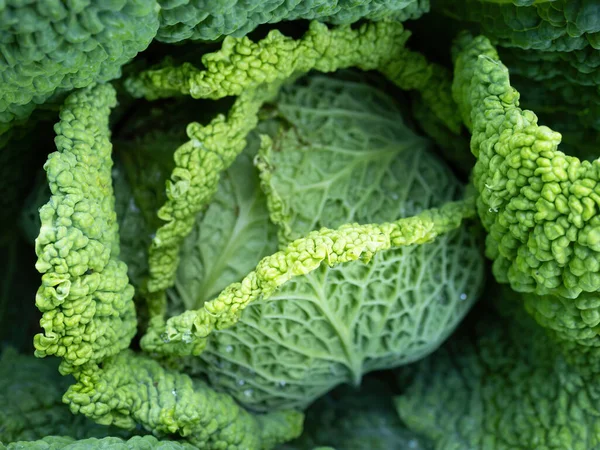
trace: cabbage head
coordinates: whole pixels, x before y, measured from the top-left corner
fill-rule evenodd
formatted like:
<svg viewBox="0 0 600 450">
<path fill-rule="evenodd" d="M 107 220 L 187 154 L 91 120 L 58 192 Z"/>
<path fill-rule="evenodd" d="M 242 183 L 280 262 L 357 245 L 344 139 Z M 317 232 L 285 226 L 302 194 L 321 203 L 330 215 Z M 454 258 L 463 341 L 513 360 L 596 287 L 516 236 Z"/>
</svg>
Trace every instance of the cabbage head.
<svg viewBox="0 0 600 450">
<path fill-rule="evenodd" d="M 207 208 L 197 216 L 194 227 L 182 246 L 175 285 L 168 290 L 168 311 L 185 331 L 161 334 L 141 341 L 148 351 L 159 351 L 180 337 L 176 345 L 192 344 L 201 327 L 196 310 L 209 315 L 213 304 L 231 304 L 231 298 L 250 292 L 257 298 L 229 322 L 213 329 L 199 352 L 175 352 L 188 373 L 206 375 L 213 387 L 227 392 L 243 405 L 258 412 L 305 407 L 340 383 L 359 384 L 364 373 L 411 363 L 433 352 L 452 332 L 478 297 L 483 281 L 484 266 L 477 229 L 467 222 L 459 225 L 470 203 L 460 201 L 465 195 L 463 186 L 434 152 L 431 142 L 415 133 L 404 121 L 398 105 L 381 91 L 360 80 L 339 77 L 313 76 L 283 88 L 275 100 L 262 109 L 260 125 L 249 137 L 247 147 L 222 175 L 215 195 Z M 385 235 L 377 228 L 399 220 L 407 244 L 365 253 L 340 264 L 334 251 L 324 246 L 323 262 L 308 270 L 294 261 L 302 258 L 306 236 L 318 236 L 308 246 L 318 246 L 331 230 L 362 226 L 375 241 Z M 434 222 L 419 216 L 444 205 L 463 205 L 440 220 L 448 230 L 438 233 Z M 286 275 L 268 275 L 283 272 L 282 265 L 291 265 Z"/>
</svg>

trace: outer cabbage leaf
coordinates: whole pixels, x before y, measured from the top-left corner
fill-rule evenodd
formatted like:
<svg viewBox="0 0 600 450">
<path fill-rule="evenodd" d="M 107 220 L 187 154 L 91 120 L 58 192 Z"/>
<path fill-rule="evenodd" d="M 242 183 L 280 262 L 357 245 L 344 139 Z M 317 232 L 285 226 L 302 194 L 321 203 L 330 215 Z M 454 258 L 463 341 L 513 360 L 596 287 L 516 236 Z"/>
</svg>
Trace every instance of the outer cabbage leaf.
<svg viewBox="0 0 600 450">
<path fill-rule="evenodd" d="M 428 450 L 432 448 L 429 441 L 406 427 L 399 419 L 392 398 L 394 394 L 393 390 L 380 380 L 367 378 L 359 389 L 348 386 L 341 387 L 314 403 L 306 412 L 305 430 L 300 438 L 282 446 L 279 450 L 310 450 L 324 445 L 341 450 L 349 449 L 356 450 L 387 450 L 391 449 L 412 450 Z"/>
<path fill-rule="evenodd" d="M 559 82 L 565 80 L 574 85 L 591 86 L 600 86 L 600 77 L 597 70 L 600 65 L 600 55 L 597 49 L 586 47 L 580 50 L 564 52 L 554 51 L 531 51 L 514 48 L 500 48 L 499 52 L 502 60 L 509 68 L 511 75 L 519 75 L 531 79 L 541 81 L 548 80 L 551 84 L 555 79 Z"/>
<path fill-rule="evenodd" d="M 297 437 L 302 431 L 303 414 L 293 411 L 285 411 L 255 416 L 242 409 L 229 395 L 215 392 L 204 383 L 179 372 L 165 369 L 147 356 L 137 355 L 130 351 L 123 351 L 117 355 L 106 359 L 101 369 L 90 370 L 79 375 L 78 382 L 70 387 L 64 398 L 74 413 L 82 413 L 99 423 L 110 424 L 125 428 L 131 428 L 138 424 L 154 433 L 166 435 L 179 435 L 197 447 L 210 449 L 233 448 L 261 449 L 268 450 L 278 444 Z"/>
<path fill-rule="evenodd" d="M 13 348 L 7 348 L 0 358 L 0 405 L 0 442 L 27 441 L 41 439 L 50 435 L 61 435 L 78 438 L 113 436 L 126 436 L 132 434 L 116 428 L 98 425 L 81 416 L 74 416 L 62 401 L 62 396 L 72 380 L 59 375 L 57 371 L 58 364 L 54 361 L 37 359 L 32 356 L 18 354 Z"/>
<path fill-rule="evenodd" d="M 452 338 L 447 345 L 419 364 L 415 380 L 397 400 L 397 407 L 401 418 L 411 429 L 432 439 L 436 450 L 472 448 L 491 448 L 499 450 L 560 449 L 582 450 L 600 447 L 600 411 L 598 407 L 599 389 L 597 378 L 588 378 L 566 363 L 562 355 L 548 338 L 544 330 L 536 324 L 520 308 L 514 308 L 517 316 L 501 318 L 494 315 L 479 318 L 474 331 Z M 502 301 L 503 305 L 516 300 L 522 302 L 515 293 L 505 288 Z"/>
<path fill-rule="evenodd" d="M 561 128 L 556 128 L 562 133 L 571 131 L 572 127 L 580 132 L 586 129 L 593 131 L 600 129 L 600 80 L 598 68 L 600 64 L 600 52 L 589 47 L 579 51 L 567 52 L 534 52 L 515 49 L 499 49 L 500 58 L 510 71 L 512 83 L 522 95 L 522 102 L 537 113 L 546 124 L 549 113 L 561 112 L 569 119 L 561 121 Z"/>
<path fill-rule="evenodd" d="M 519 109 L 519 93 L 510 85 L 507 68 L 498 61 L 496 52 L 486 38 L 465 35 L 459 40 L 455 71 L 454 93 L 465 120 L 472 130 L 471 148 L 478 160 L 474 170 L 474 182 L 479 193 L 478 210 L 484 226 L 489 232 L 486 243 L 487 255 L 494 260 L 494 273 L 499 282 L 508 283 L 517 291 L 535 293 L 541 301 L 529 301 L 528 310 L 545 326 L 559 331 L 564 338 L 590 346 L 589 340 L 597 340 L 597 326 L 600 322 L 598 295 L 600 289 L 599 260 L 600 225 L 598 215 L 600 161 L 582 161 L 558 150 L 561 135 L 544 126 L 538 126 L 535 113 Z"/>
<path fill-rule="evenodd" d="M 60 120 L 55 126 L 57 151 L 49 155 L 45 168 L 52 197 L 40 210 L 41 226 L 39 235 L 36 240 L 37 270 L 42 273 L 42 284 L 36 296 L 36 306 L 44 313 L 40 322 L 44 332 L 35 336 L 36 356 L 55 355 L 62 358 L 61 371 L 65 373 L 76 371 L 84 365 L 97 363 L 127 347 L 136 330 L 135 310 L 132 300 L 133 288 L 128 282 L 126 265 L 119 260 L 119 238 L 111 176 L 112 160 L 108 120 L 110 109 L 116 102 L 114 89 L 108 85 L 99 85 L 75 92 L 68 97 L 60 113 Z"/>
<path fill-rule="evenodd" d="M 542 120 L 548 119 L 552 122 L 556 121 L 560 126 L 560 132 L 566 131 L 567 135 L 571 131 L 594 131 L 600 129 L 600 120 L 597 113 L 600 108 L 600 97 L 597 86 L 582 86 L 563 80 L 555 79 L 540 81 L 517 75 L 511 76 L 511 83 L 521 94 L 522 103 L 535 110 Z"/>
<path fill-rule="evenodd" d="M 277 290 L 257 289 L 258 298 L 230 328 L 214 331 L 200 357 L 211 384 L 232 394 L 242 404 L 261 411 L 304 406 L 341 382 L 359 383 L 363 373 L 415 361 L 435 349 L 455 327 L 477 297 L 483 278 L 483 262 L 475 235 L 465 228 L 436 238 L 434 243 L 375 253 L 368 264 L 353 262 L 329 268 L 327 263 L 308 271 L 296 272 L 297 278 L 276 280 Z M 282 125 L 290 127 L 274 137 L 273 148 L 263 146 L 259 154 L 262 182 L 268 194 L 272 223 L 282 224 L 284 253 L 314 230 L 356 223 L 380 223 L 418 214 L 426 209 L 442 205 L 461 196 L 461 186 L 444 165 L 428 151 L 429 142 L 408 130 L 392 100 L 377 90 L 359 83 L 311 77 L 308 86 L 287 88 L 276 103 Z M 229 302 L 230 286 L 220 293 L 211 287 L 223 288 L 229 282 L 238 280 L 266 254 L 265 241 L 271 235 L 273 245 L 277 244 L 267 212 L 267 200 L 247 181 L 248 176 L 235 175 L 230 178 L 240 196 L 236 202 L 219 200 L 211 206 L 216 214 L 204 217 L 197 227 L 207 233 L 187 242 L 173 295 L 197 307 Z M 197 345 L 193 329 L 183 329 L 182 345 Z M 271 255 L 261 262 L 265 275 L 271 277 L 269 265 L 280 267 Z M 231 257 L 230 247 L 235 249 L 234 270 L 219 261 Z M 229 182 L 222 187 L 221 198 L 228 199 Z M 143 344 L 154 350 L 156 345 L 145 336 Z M 334 254 L 325 249 L 324 262 L 333 259 Z M 252 272 L 242 284 L 254 285 Z M 193 311 L 169 320 L 175 323 Z M 199 270 L 198 260 L 211 270 Z M 291 252 L 287 264 L 296 265 Z M 173 338 L 167 330 L 164 340 Z"/>
<path fill-rule="evenodd" d="M 56 0 L 45 0 L 41 3 L 34 0 L 5 0 L 0 9 L 0 47 L 2 55 L 0 62 L 0 134 L 2 133 L 2 124 L 27 117 L 37 105 L 45 102 L 55 93 L 88 86 L 95 82 L 104 82 L 119 77 L 121 67 L 150 44 L 158 28 L 158 5 L 156 0 L 130 0 L 94 2 L 90 0 L 67 2 Z"/>
<path fill-rule="evenodd" d="M 243 37 L 261 24 L 302 19 L 316 19 L 334 24 L 350 24 L 362 18 L 377 20 L 389 17 L 400 21 L 417 18 L 429 10 L 429 0 L 367 0 L 345 1 L 329 0 L 321 1 L 309 0 L 305 1 L 301 0 L 238 1 L 224 0 L 185 0 L 181 1 L 161 0 L 160 28 L 157 35 L 157 39 L 164 42 L 177 42 L 188 39 L 197 40 L 216 40 L 225 36 Z"/>
<path fill-rule="evenodd" d="M 556 51 L 569 52 L 590 46 L 596 49 L 600 49 L 600 11 L 598 3 L 593 0 L 520 1 L 511 2 L 488 0 L 467 0 L 461 1 L 443 0 L 435 3 L 433 9 L 447 14 L 452 17 L 473 22 L 480 27 L 482 32 L 497 44 L 504 47 L 514 47 L 530 50 Z"/>
<path fill-rule="evenodd" d="M 115 437 L 108 437 L 100 439 L 94 438 L 75 440 L 69 437 L 49 436 L 38 441 L 28 442 L 16 442 L 8 444 L 5 448 L 0 442 L 0 450 L 108 450 L 193 450 L 197 448 L 189 444 L 171 441 L 161 441 L 152 436 L 136 436 L 126 440 Z"/>
</svg>

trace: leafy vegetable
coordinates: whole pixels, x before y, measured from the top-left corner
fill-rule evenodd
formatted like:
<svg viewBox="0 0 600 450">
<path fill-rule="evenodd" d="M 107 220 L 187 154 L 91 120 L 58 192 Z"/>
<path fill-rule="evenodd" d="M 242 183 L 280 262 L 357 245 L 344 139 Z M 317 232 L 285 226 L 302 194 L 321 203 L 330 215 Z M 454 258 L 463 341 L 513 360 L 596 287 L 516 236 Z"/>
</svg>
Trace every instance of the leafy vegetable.
<svg viewBox="0 0 600 450">
<path fill-rule="evenodd" d="M 266 196 L 260 192 L 259 178 L 251 166 L 251 155 L 242 154 L 222 181 L 222 188 L 197 226 L 197 231 L 186 240 L 175 288 L 170 293 L 177 303 L 183 303 L 188 311 L 168 320 L 164 337 L 147 334 L 141 344 L 154 351 L 199 352 L 189 316 L 212 319 L 215 306 L 242 300 L 250 303 L 241 315 L 231 308 L 232 323 L 219 326 L 206 341 L 200 370 L 206 373 L 212 385 L 225 389 L 244 405 L 262 411 L 304 406 L 343 381 L 358 384 L 364 372 L 406 364 L 431 352 L 446 338 L 477 298 L 483 281 L 483 267 L 475 232 L 464 225 L 454 232 L 461 218 L 469 214 L 468 203 L 445 204 L 461 197 L 461 185 L 429 151 L 430 142 L 410 132 L 391 99 L 381 92 L 358 83 L 311 77 L 305 86 L 294 85 L 285 89 L 275 103 L 280 116 L 267 127 L 275 130 L 272 141 L 264 136 L 257 160 Z M 280 225 L 282 252 L 267 256 L 277 248 L 276 225 Z M 424 210 L 440 206 L 442 210 L 422 214 Z M 246 286 L 258 286 L 246 293 Z M 301 260 L 306 247 L 307 260 Z M 403 237 L 394 241 L 395 232 Z"/>
<path fill-rule="evenodd" d="M 150 358 L 125 351 L 104 361 L 102 369 L 80 375 L 77 383 L 71 386 L 65 395 L 65 399 L 74 413 L 82 413 L 102 424 L 112 424 L 129 429 L 138 424 L 158 434 L 177 434 L 188 439 L 190 443 L 200 448 L 217 448 L 225 446 L 256 449 L 270 449 L 280 443 L 298 436 L 302 428 L 302 414 L 292 411 L 275 412 L 258 416 L 254 416 L 240 408 L 229 396 L 215 392 L 203 383 L 178 372 L 166 370 Z"/>
<path fill-rule="evenodd" d="M 338 449 L 371 450 L 386 450 L 392 448 L 398 448 L 410 450 L 427 450 L 432 448 L 428 440 L 411 431 L 400 421 L 393 404 L 393 390 L 384 382 L 375 378 L 366 378 L 360 389 L 346 386 L 335 390 L 312 405 L 307 412 L 305 431 L 300 438 L 283 446 L 281 450 L 310 450 L 319 446 L 330 445 Z"/>
<path fill-rule="evenodd" d="M 458 2 L 442 0 L 439 7 L 454 15 L 476 23 L 485 35 L 492 37 L 500 46 L 536 50 L 572 52 L 590 46 L 597 50 L 600 45 L 600 22 L 598 18 L 598 6 L 596 2 L 587 0 L 557 0 L 553 1 L 515 0 L 510 2 L 499 0 L 465 0 Z"/>
<path fill-rule="evenodd" d="M 149 436 L 140 437 L 136 436 L 126 440 L 115 437 L 108 437 L 100 439 L 96 438 L 92 438 L 77 440 L 67 437 L 58 437 L 53 436 L 46 437 L 38 441 L 28 442 L 14 442 L 5 447 L 0 443 L 0 449 L 13 450 L 70 450 L 83 449 L 122 450 L 145 450 L 149 449 L 164 450 L 194 450 L 196 447 L 186 443 L 181 443 L 170 441 L 159 441 L 155 437 Z"/>
<path fill-rule="evenodd" d="M 537 326 L 519 306 L 512 308 L 515 314 L 500 318 L 490 313 L 476 325 L 472 336 L 464 335 L 450 341 L 448 345 L 419 365 L 415 381 L 396 401 L 400 416 L 411 429 L 422 433 L 434 441 L 436 450 L 463 448 L 525 449 L 536 448 L 561 448 L 586 449 L 598 446 L 598 411 L 597 406 L 598 386 L 594 379 L 587 378 L 565 362 L 564 358 L 549 341 L 543 329 Z M 516 300 L 510 290 L 505 290 L 500 301 L 510 303 Z"/>
<path fill-rule="evenodd" d="M 0 9 L 0 39 L 2 51 L 0 62 L 0 78 L 2 85 L 0 92 L 0 135 L 7 123 L 27 117 L 37 105 L 44 103 L 54 95 L 71 89 L 84 87 L 96 82 L 104 82 L 119 77 L 121 67 L 150 44 L 158 28 L 158 5 L 155 0 L 133 0 L 94 2 L 83 0 L 68 2 L 49 0 L 39 4 L 34 0 L 6 0 Z"/>
<path fill-rule="evenodd" d="M 114 89 L 107 84 L 75 92 L 67 99 L 60 114 L 61 120 L 55 127 L 58 151 L 50 155 L 45 166 L 52 195 L 49 202 L 40 209 L 41 227 L 36 243 L 37 262 L 36 267 L 42 274 L 42 284 L 36 296 L 36 306 L 44 313 L 40 323 L 45 332 L 35 337 L 36 356 L 56 355 L 62 358 L 61 369 L 62 373 L 70 373 L 87 364 L 96 364 L 128 347 L 136 326 L 134 305 L 132 301 L 133 287 L 128 283 L 126 265 L 119 260 L 119 240 L 111 178 L 112 163 L 108 124 L 109 111 L 116 101 Z"/>
<path fill-rule="evenodd" d="M 188 0 L 173 2 L 162 0 L 161 25 L 156 39 L 166 42 L 178 42 L 186 39 L 201 40 L 214 40 L 226 35 L 242 37 L 261 24 L 278 22 L 284 20 L 315 19 L 334 24 L 350 24 L 362 18 L 379 19 L 389 16 L 399 20 L 404 20 L 416 18 L 428 11 L 429 0 L 386 0 L 382 1 L 364 0 L 349 2 L 342 2 L 329 0 L 321 1 L 311 0 L 307 1 L 295 0 L 290 1 L 274 0 L 267 2 L 254 1 L 244 2 L 232 2 L 221 0 L 206 2 L 199 0 Z"/>
<path fill-rule="evenodd" d="M 600 7 L 594 0 L 353 0 L 208 0 L 47 0 L 0 0 L 0 393 L 0 448 L 156 448 L 226 450 L 289 448 L 585 449 L 600 447 L 595 381 L 600 371 L 600 239 L 598 171 Z M 482 293 L 499 309 L 472 308 Z M 489 268 L 500 287 L 483 285 Z M 398 417 L 389 401 L 397 396 Z"/>
<path fill-rule="evenodd" d="M 595 190 L 598 162 L 583 161 L 558 151 L 561 135 L 546 127 L 538 126 L 536 114 L 519 109 L 519 94 L 509 84 L 507 69 L 496 59 L 497 55 L 487 39 L 464 36 L 461 51 L 457 56 L 454 92 L 465 120 L 473 131 L 472 150 L 478 159 L 474 169 L 474 182 L 479 192 L 478 209 L 483 224 L 489 231 L 487 239 L 487 255 L 494 260 L 494 274 L 500 282 L 509 282 L 515 290 L 544 296 L 528 303 L 528 308 L 543 325 L 560 331 L 568 340 L 585 340 L 596 336 L 595 327 L 600 322 L 596 297 L 600 282 L 596 269 L 598 228 L 596 222 Z M 494 128 L 488 125 L 488 118 L 494 116 Z"/>
<path fill-rule="evenodd" d="M 62 396 L 71 381 L 58 375 L 56 361 L 36 359 L 31 355 L 18 354 L 13 348 L 6 349 L 0 358 L 0 401 L 3 406 L 0 416 L 0 442 L 27 441 L 40 439 L 50 435 L 64 435 L 79 439 L 93 437 L 118 436 L 124 437 L 131 434 L 117 428 L 99 425 L 81 416 L 74 416 L 62 401 Z"/>
</svg>

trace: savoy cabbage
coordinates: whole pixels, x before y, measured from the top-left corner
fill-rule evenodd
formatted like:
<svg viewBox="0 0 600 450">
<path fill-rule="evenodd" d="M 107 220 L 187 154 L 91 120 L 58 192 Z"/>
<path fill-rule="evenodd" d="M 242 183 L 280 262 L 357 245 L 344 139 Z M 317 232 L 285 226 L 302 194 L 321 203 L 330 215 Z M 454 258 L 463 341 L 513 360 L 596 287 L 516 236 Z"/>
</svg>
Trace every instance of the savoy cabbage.
<svg viewBox="0 0 600 450">
<path fill-rule="evenodd" d="M 599 449 L 597 376 L 600 370 L 600 239 L 598 169 L 600 9 L 593 0 L 352 0 L 235 1 L 167 0 L 56 1 L 0 0 L 0 119 L 1 189 L 0 264 L 3 281 L 0 298 L 0 449 L 144 448 L 237 450 L 274 449 Z"/>
</svg>

